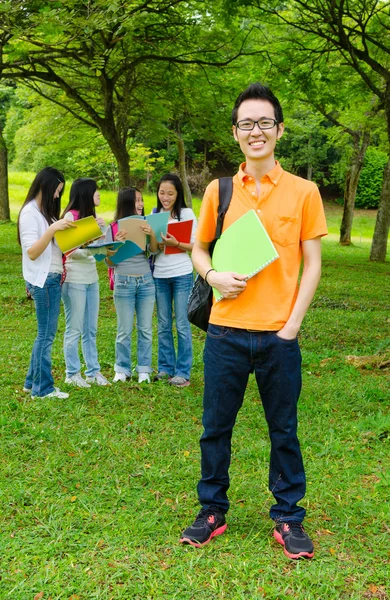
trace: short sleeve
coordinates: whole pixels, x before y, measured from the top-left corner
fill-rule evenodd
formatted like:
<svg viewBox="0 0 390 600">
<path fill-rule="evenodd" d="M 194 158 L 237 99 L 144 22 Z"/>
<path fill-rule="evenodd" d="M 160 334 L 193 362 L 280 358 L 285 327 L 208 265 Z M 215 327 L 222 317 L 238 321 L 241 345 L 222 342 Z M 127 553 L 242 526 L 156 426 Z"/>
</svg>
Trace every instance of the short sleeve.
<svg viewBox="0 0 390 600">
<path fill-rule="evenodd" d="M 314 186 L 305 199 L 303 207 L 301 233 L 300 237 L 301 241 L 306 241 L 320 236 L 324 236 L 328 234 L 325 215 L 322 200 L 317 186 Z"/>
<path fill-rule="evenodd" d="M 214 180 L 206 188 L 202 202 L 196 237 L 201 242 L 211 243 L 215 238 L 217 218 L 219 191 L 219 185 L 218 180 Z"/>
</svg>

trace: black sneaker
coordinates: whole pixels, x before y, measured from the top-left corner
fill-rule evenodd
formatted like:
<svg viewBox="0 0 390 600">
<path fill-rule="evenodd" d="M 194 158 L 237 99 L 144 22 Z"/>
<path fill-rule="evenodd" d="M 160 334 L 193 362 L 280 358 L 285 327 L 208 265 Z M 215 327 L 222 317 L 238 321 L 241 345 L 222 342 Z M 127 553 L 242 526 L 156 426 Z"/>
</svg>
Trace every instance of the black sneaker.
<svg viewBox="0 0 390 600">
<path fill-rule="evenodd" d="M 209 543 L 213 537 L 223 534 L 227 528 L 227 526 L 224 513 L 217 506 L 210 506 L 212 507 L 202 509 L 198 514 L 193 524 L 184 531 L 180 539 L 180 543 L 184 543 L 189 544 L 195 547 L 201 547 Z"/>
<path fill-rule="evenodd" d="M 302 523 L 301 522 L 277 522 L 273 534 L 277 541 L 284 546 L 284 552 L 286 556 L 292 559 L 305 558 L 312 558 L 314 555 L 314 548 L 311 540 L 304 530 Z"/>
</svg>

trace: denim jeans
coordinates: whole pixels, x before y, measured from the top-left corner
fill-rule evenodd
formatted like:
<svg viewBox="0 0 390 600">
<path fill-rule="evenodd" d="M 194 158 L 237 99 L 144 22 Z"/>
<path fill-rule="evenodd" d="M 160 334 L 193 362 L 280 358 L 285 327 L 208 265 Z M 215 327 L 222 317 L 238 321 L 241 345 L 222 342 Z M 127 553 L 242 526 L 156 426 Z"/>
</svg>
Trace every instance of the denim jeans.
<svg viewBox="0 0 390 600">
<path fill-rule="evenodd" d="M 227 492 L 229 485 L 229 470 L 231 455 L 231 441 L 233 426 L 242 403 L 250 372 L 254 371 L 268 427 L 271 445 L 269 475 L 269 488 L 277 502 L 270 509 L 270 517 L 275 520 L 303 521 L 306 510 L 296 505 L 305 495 L 306 482 L 299 442 L 297 436 L 297 405 L 301 387 L 301 355 L 297 340 L 283 340 L 274 332 L 251 332 L 247 330 L 223 327 L 209 324 L 204 352 L 204 378 L 205 382 L 203 423 L 204 431 L 200 441 L 202 460 L 202 477 L 198 485 L 199 502 L 204 506 L 216 505 L 226 512 L 229 507 Z"/>
<path fill-rule="evenodd" d="M 171 376 L 179 376 L 189 380 L 192 363 L 192 337 L 190 325 L 187 316 L 187 308 L 188 300 L 193 284 L 193 276 L 191 272 L 191 274 L 168 278 L 155 278 L 158 324 L 158 371 L 167 373 Z M 173 307 L 174 303 L 174 309 L 178 341 L 177 359 L 176 357 L 173 336 Z"/>
<path fill-rule="evenodd" d="M 134 315 L 136 313 L 138 339 L 137 344 L 137 361 L 136 372 L 141 373 L 151 373 L 152 351 L 152 320 L 155 301 L 155 288 L 152 273 L 140 276 L 126 276 L 115 273 L 114 298 L 117 315 L 117 326 L 116 349 L 115 372 L 131 376 L 131 343 Z"/>
<path fill-rule="evenodd" d="M 85 374 L 90 377 L 95 376 L 100 370 L 100 366 L 98 360 L 96 341 L 99 306 L 99 286 L 98 282 L 90 284 L 80 284 L 64 282 L 62 288 L 62 297 L 64 305 L 66 325 L 64 337 L 64 352 L 66 367 L 66 375 L 70 377 L 80 372 L 81 366 L 79 355 L 79 341 L 81 336 L 82 342 L 82 351 L 86 367 Z"/>
<path fill-rule="evenodd" d="M 31 356 L 29 369 L 25 381 L 24 387 L 32 390 L 32 395 L 40 397 L 45 396 L 54 391 L 54 382 L 51 371 L 51 356 L 52 346 L 57 330 L 61 297 L 60 274 L 49 272 L 43 288 L 38 287 L 26 282 L 26 286 L 34 301 L 35 305 L 38 329 L 37 336 L 34 342 Z"/>
</svg>

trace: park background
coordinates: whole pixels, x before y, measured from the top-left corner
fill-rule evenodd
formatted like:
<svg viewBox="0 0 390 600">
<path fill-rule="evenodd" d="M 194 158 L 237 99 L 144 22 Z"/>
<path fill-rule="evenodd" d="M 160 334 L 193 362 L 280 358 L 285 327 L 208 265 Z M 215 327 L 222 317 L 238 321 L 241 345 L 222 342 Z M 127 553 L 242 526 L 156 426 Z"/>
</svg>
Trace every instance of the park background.
<svg viewBox="0 0 390 600">
<path fill-rule="evenodd" d="M 389 444 L 390 276 L 387 247 L 390 217 L 389 117 L 389 4 L 372 0 L 267 2 L 222 0 L 214 2 L 87 0 L 17 0 L 0 2 L 0 231 L 1 457 L 2 533 L 0 597 L 15 600 L 170 598 L 308 600 L 389 598 Z M 251 378 L 233 439 L 231 506 L 227 533 L 200 551 L 178 545 L 179 534 L 195 517 L 201 426 L 203 333 L 194 329 L 194 367 L 190 388 L 175 391 L 163 384 L 139 386 L 134 382 L 105 389 L 75 390 L 66 402 L 37 403 L 21 392 L 35 330 L 35 311 L 25 294 L 21 271 L 21 253 L 16 241 L 16 217 L 35 172 L 48 164 L 63 170 L 67 180 L 64 203 L 73 177 L 92 176 L 100 183 L 102 201 L 100 215 L 112 219 L 118 186 L 134 182 L 143 188 L 147 213 L 156 204 L 155 187 L 160 175 L 176 169 L 186 185 L 187 200 L 198 214 L 204 186 L 215 176 L 233 174 L 242 157 L 231 135 L 230 109 L 236 96 L 250 81 L 268 82 L 284 105 L 286 132 L 276 150 L 283 167 L 316 182 L 322 191 L 330 234 L 323 242 L 323 278 L 300 333 L 303 361 L 303 389 L 300 405 L 300 436 L 308 477 L 306 526 L 317 548 L 313 562 L 289 562 L 273 538 L 268 512 L 272 498 L 267 489 L 269 442 L 255 383 Z M 116 318 L 105 266 L 99 265 L 101 292 L 98 345 L 103 374 L 113 377 Z M 64 378 L 62 315 L 53 351 L 53 366 L 56 382 Z"/>
</svg>

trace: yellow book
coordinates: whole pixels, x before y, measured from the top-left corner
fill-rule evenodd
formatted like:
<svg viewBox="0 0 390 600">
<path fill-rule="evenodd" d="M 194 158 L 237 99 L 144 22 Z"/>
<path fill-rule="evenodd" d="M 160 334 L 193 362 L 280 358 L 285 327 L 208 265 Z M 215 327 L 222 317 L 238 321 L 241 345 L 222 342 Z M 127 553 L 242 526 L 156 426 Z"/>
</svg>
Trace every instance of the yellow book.
<svg viewBox="0 0 390 600">
<path fill-rule="evenodd" d="M 75 225 L 74 226 L 64 230 L 57 231 L 54 236 L 62 252 L 65 253 L 78 248 L 83 245 L 102 236 L 102 232 L 95 219 L 92 215 L 91 216 L 71 222 Z"/>
</svg>

